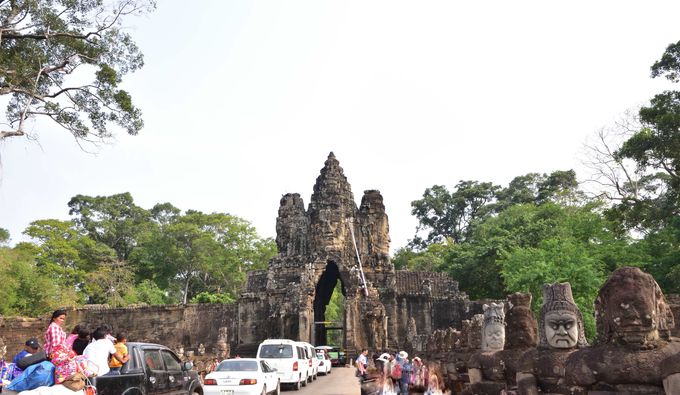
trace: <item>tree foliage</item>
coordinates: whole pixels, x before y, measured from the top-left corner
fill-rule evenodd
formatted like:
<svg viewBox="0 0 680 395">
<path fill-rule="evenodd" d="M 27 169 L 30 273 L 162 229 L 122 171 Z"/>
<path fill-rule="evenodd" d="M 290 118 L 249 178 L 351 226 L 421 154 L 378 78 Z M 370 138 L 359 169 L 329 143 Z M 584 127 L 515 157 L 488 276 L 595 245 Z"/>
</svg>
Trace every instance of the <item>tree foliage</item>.
<svg viewBox="0 0 680 395">
<path fill-rule="evenodd" d="M 471 231 L 474 224 L 492 212 L 492 204 L 499 187 L 491 183 L 472 181 L 460 181 L 455 187 L 454 192 L 449 192 L 445 186 L 437 185 L 426 189 L 421 200 L 412 201 L 412 213 L 419 221 L 417 232 L 424 230 L 428 232 L 425 240 L 417 234 L 411 242 L 411 245 L 417 248 L 424 248 L 430 244 L 440 242 L 450 237 L 456 244 L 465 240 Z"/>
<path fill-rule="evenodd" d="M 193 210 L 183 212 L 169 203 L 160 203 L 147 210 L 137 205 L 129 192 L 108 196 L 74 196 L 68 204 L 73 220 L 65 221 L 50 219 L 33 221 L 24 232 L 32 241 L 19 243 L 15 248 L 0 247 L 0 251 L 11 269 L 4 304 L 0 303 L 0 312 L 23 313 L 47 310 L 53 306 L 85 303 L 106 304 L 117 307 L 135 303 L 159 304 L 196 302 L 201 303 L 233 302 L 238 297 L 244 285 L 247 271 L 264 268 L 277 251 L 273 240 L 260 238 L 249 222 L 229 214 L 213 213 L 207 214 Z M 38 291 L 23 279 L 21 273 L 33 273 L 32 281 L 41 287 Z M 33 291 L 35 298 L 24 296 Z"/>
<path fill-rule="evenodd" d="M 432 244 L 440 243 L 449 238 L 455 245 L 466 242 L 474 231 L 475 226 L 483 222 L 488 218 L 514 205 L 523 204 L 542 204 L 548 202 L 557 202 L 565 204 L 577 204 L 582 198 L 582 194 L 579 190 L 575 172 L 571 170 L 555 171 L 550 174 L 531 173 L 514 178 L 505 189 L 490 182 L 468 181 L 461 181 L 455 187 L 453 192 L 449 192 L 445 186 L 437 185 L 426 189 L 421 200 L 412 201 L 412 214 L 416 216 L 419 222 L 415 237 L 408 245 L 413 248 L 423 249 Z M 427 232 L 425 239 L 419 235 L 423 232 Z"/>
<path fill-rule="evenodd" d="M 0 5 L 0 95 L 10 95 L 6 116 L 9 129 L 0 131 L 0 139 L 27 134 L 26 122 L 38 116 L 48 119 L 69 131 L 78 140 L 97 141 L 111 136 L 110 124 L 116 124 L 130 134 L 137 134 L 143 125 L 140 110 L 133 105 L 130 94 L 120 87 L 123 77 L 143 66 L 143 56 L 129 34 L 122 29 L 122 22 L 125 17 L 147 13 L 155 8 L 154 0 L 119 0 L 111 2 L 100 0 L 1 0 Z"/>
</svg>

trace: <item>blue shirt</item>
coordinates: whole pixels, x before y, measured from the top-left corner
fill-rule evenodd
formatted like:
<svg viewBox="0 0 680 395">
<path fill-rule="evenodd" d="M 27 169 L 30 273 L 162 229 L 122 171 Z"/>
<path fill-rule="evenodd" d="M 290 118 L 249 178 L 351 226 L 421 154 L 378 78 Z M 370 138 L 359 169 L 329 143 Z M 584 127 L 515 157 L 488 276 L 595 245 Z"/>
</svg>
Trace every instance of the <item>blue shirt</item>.
<svg viewBox="0 0 680 395">
<path fill-rule="evenodd" d="M 413 367 L 411 363 L 406 361 L 402 361 L 402 373 L 401 382 L 404 383 L 408 383 L 410 378 L 411 372 L 413 371 Z"/>
</svg>

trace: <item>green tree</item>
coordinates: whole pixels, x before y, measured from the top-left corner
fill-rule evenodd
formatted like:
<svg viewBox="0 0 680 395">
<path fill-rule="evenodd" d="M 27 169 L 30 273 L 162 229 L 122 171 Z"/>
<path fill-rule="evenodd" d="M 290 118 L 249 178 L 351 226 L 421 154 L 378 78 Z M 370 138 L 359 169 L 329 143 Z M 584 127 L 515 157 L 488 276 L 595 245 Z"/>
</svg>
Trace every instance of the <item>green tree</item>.
<svg viewBox="0 0 680 395">
<path fill-rule="evenodd" d="M 340 281 L 337 281 L 333 293 L 325 311 L 325 321 L 340 324 L 344 322 L 345 298 L 342 292 L 342 285 Z M 337 345 L 342 346 L 342 332 L 337 330 L 332 330 L 327 333 L 327 339 L 328 345 Z"/>
<path fill-rule="evenodd" d="M 245 220 L 226 214 L 218 213 L 206 214 L 196 211 L 188 211 L 183 215 L 176 216 L 155 228 L 151 228 L 141 236 L 139 246 L 131 257 L 138 269 L 138 279 L 145 278 L 151 279 L 160 287 L 180 296 L 181 303 L 185 303 L 194 296 L 202 292 L 223 293 L 234 299 L 238 294 L 244 283 L 247 271 L 265 267 L 270 258 L 276 254 L 276 248 L 272 239 L 260 239 L 254 228 Z"/>
<path fill-rule="evenodd" d="M 549 281 L 564 268 L 564 279 L 571 274 L 566 266 L 547 266 L 539 259 L 522 263 L 521 259 L 512 260 L 517 265 L 506 268 L 519 267 L 517 276 L 509 276 L 519 280 L 508 283 L 505 261 L 515 256 L 541 256 L 555 258 L 559 252 L 555 246 L 574 247 L 575 251 L 587 252 L 588 256 L 581 264 L 596 267 L 588 270 L 606 273 L 622 265 L 643 266 L 648 256 L 626 238 L 622 238 L 611 230 L 612 225 L 601 213 L 601 203 L 592 203 L 581 206 L 562 206 L 557 203 L 550 202 L 539 205 L 525 204 L 510 207 L 479 225 L 467 243 L 450 246 L 445 257 L 444 269 L 459 281 L 460 288 L 465 291 L 473 298 L 503 298 L 507 293 L 522 290 L 517 284 L 529 284 L 528 279 L 532 279 L 534 286 L 542 286 L 541 281 Z M 568 249 L 574 262 L 580 256 Z M 538 263 L 530 269 L 522 270 L 520 264 L 530 266 Z"/>
<path fill-rule="evenodd" d="M 572 286 L 575 301 L 583 314 L 586 334 L 589 339 L 593 339 L 595 334 L 595 328 L 593 304 L 598 291 L 606 277 L 604 264 L 590 249 L 588 244 L 579 242 L 573 237 L 554 237 L 542 241 L 535 247 L 516 248 L 505 254 L 501 262 L 503 279 L 508 292 L 531 292 L 533 296 L 534 311 L 538 311 L 542 303 L 542 284 L 560 282 L 569 282 Z"/>
<path fill-rule="evenodd" d="M 422 199 L 411 202 L 412 214 L 416 216 L 419 222 L 416 235 L 409 245 L 419 249 L 425 248 L 429 244 L 441 242 L 447 238 L 451 238 L 456 244 L 465 241 L 475 224 L 494 211 L 492 204 L 496 193 L 501 187 L 488 182 L 466 181 L 460 181 L 455 187 L 454 192 L 449 192 L 445 186 L 437 185 L 426 189 Z M 417 234 L 422 231 L 427 232 L 427 236 L 424 240 Z"/>
<path fill-rule="evenodd" d="M 10 234 L 9 231 L 3 228 L 0 228 L 0 247 L 4 246 L 5 245 L 9 242 L 10 238 Z"/>
<path fill-rule="evenodd" d="M 74 0 L 7 0 L 0 3 L 0 95 L 10 95 L 6 116 L 11 130 L 0 131 L 0 140 L 27 134 L 26 122 L 38 115 L 48 119 L 72 133 L 77 140 L 88 141 L 105 139 L 112 136 L 109 124 L 117 124 L 131 134 L 137 134 L 143 125 L 140 110 L 133 105 L 130 94 L 119 87 L 123 77 L 143 66 L 143 56 L 129 34 L 122 30 L 122 21 L 127 16 L 143 14 L 156 7 L 153 0 L 122 0 L 113 2 Z"/>
<path fill-rule="evenodd" d="M 8 248 L 0 248 L 0 276 L 3 280 L 0 290 L 0 315 L 12 315 L 39 316 L 60 306 L 70 306 L 75 305 L 75 289 L 63 289 L 48 275 L 42 272 L 35 262 L 32 251 L 18 246 L 12 249 Z"/>
<path fill-rule="evenodd" d="M 531 173 L 514 178 L 506 188 L 486 182 L 470 181 L 460 181 L 453 192 L 449 192 L 444 186 L 438 185 L 426 189 L 422 199 L 412 202 L 412 214 L 416 216 L 419 222 L 415 237 L 409 244 L 410 248 L 423 249 L 432 244 L 441 243 L 450 238 L 454 244 L 466 243 L 470 239 L 475 227 L 490 217 L 512 206 L 520 204 L 539 204 L 554 202 L 564 205 L 579 204 L 583 199 L 583 195 L 579 190 L 575 172 L 571 170 L 563 171 L 558 170 L 548 174 Z M 420 232 L 428 232 L 425 238 L 420 236 Z"/>
<path fill-rule="evenodd" d="M 134 285 L 134 273 L 130 271 L 125 262 L 117 261 L 101 262 L 96 270 L 87 274 L 87 280 L 84 285 L 85 292 L 89 295 L 88 303 L 99 304 L 107 304 L 112 307 L 121 307 L 137 301 L 137 296 Z"/>
<path fill-rule="evenodd" d="M 627 197 L 613 208 L 611 215 L 625 224 L 628 229 L 636 228 L 644 232 L 654 231 L 666 227 L 668 220 L 680 215 L 680 91 L 665 91 L 654 96 L 648 105 L 641 108 L 638 115 L 642 127 L 624 142 L 613 155 L 617 158 L 633 160 L 644 175 L 640 180 L 642 193 Z M 668 46 L 661 59 L 651 67 L 653 78 L 664 76 L 672 82 L 679 82 L 680 65 L 678 61 L 678 53 L 680 46 L 680 42 Z"/>
<path fill-rule="evenodd" d="M 104 244 L 115 251 L 119 261 L 127 261 L 133 250 L 137 245 L 139 235 L 148 228 L 154 226 L 151 220 L 151 213 L 135 204 L 133 198 L 130 193 L 122 193 L 117 195 L 92 197 L 83 195 L 78 195 L 72 198 L 68 203 L 70 215 L 74 216 L 73 220 L 78 231 L 95 241 Z"/>
<path fill-rule="evenodd" d="M 405 247 L 398 249 L 391 260 L 397 270 L 428 271 L 440 271 L 444 261 L 444 257 L 448 250 L 449 242 L 428 245 L 424 250 L 417 252 Z"/>
<path fill-rule="evenodd" d="M 86 273 L 96 270 L 97 263 L 115 258 L 115 252 L 106 246 L 78 233 L 72 221 L 62 221 L 53 219 L 33 221 L 23 233 L 33 239 L 34 243 L 20 243 L 27 249 L 31 249 L 37 265 L 43 273 L 50 275 L 61 287 L 79 287 L 85 279 Z"/>
<path fill-rule="evenodd" d="M 170 303 L 171 301 L 165 291 L 160 288 L 155 282 L 149 279 L 145 279 L 136 285 L 135 290 L 135 298 L 137 302 L 146 304 L 151 305 L 157 305 Z"/>
</svg>

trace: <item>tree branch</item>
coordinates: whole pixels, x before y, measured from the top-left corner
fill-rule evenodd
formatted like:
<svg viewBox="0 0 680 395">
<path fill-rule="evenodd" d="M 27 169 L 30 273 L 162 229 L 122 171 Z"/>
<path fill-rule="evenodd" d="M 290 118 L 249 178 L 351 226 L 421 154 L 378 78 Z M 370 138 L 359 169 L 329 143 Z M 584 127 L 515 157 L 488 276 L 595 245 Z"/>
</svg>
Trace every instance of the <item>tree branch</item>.
<svg viewBox="0 0 680 395">
<path fill-rule="evenodd" d="M 21 130 L 17 130 L 13 131 L 1 131 L 0 134 L 0 140 L 10 137 L 24 136 L 25 134 L 26 133 Z"/>
</svg>

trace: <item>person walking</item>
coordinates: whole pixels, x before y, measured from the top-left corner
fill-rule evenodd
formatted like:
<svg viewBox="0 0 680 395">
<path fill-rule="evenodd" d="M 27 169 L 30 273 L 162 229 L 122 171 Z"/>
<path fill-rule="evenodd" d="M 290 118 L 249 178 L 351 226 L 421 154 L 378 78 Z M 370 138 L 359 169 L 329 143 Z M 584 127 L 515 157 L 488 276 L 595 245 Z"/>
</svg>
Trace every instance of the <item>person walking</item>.
<svg viewBox="0 0 680 395">
<path fill-rule="evenodd" d="M 400 351 L 398 355 L 398 359 L 397 363 L 401 364 L 401 377 L 399 381 L 400 395 L 409 395 L 409 386 L 410 378 L 413 368 L 411 364 L 408 359 L 408 354 L 404 351 Z"/>
<path fill-rule="evenodd" d="M 356 375 L 361 381 L 365 380 L 367 377 L 366 371 L 368 363 L 368 359 L 367 357 L 368 353 L 368 349 L 362 349 L 362 351 L 355 361 L 356 369 L 357 367 Z"/>
</svg>

